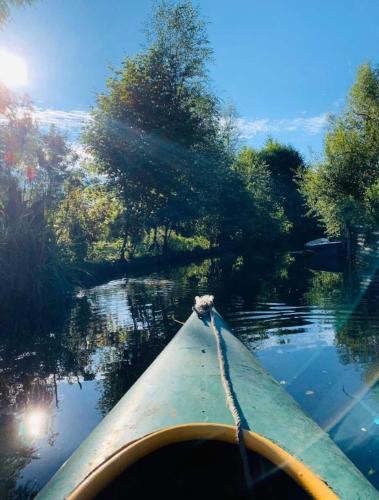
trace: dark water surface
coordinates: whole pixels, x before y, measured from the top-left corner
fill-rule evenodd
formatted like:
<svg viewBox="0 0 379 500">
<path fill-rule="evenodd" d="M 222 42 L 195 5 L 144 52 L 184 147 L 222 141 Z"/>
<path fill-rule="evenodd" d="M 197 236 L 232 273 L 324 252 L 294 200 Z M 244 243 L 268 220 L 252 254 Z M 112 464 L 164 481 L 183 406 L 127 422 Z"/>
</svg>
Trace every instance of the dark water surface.
<svg viewBox="0 0 379 500">
<path fill-rule="evenodd" d="M 379 285 L 368 272 L 355 275 L 311 269 L 318 266 L 303 259 L 284 255 L 271 258 L 224 257 L 146 275 L 120 279 L 83 291 L 70 307 L 58 307 L 47 314 L 23 314 L 22 307 L 10 318 L 2 317 L 0 340 L 0 498 L 32 498 L 148 366 L 181 326 L 175 320 L 184 321 L 190 313 L 194 295 L 209 292 L 215 295 L 217 308 L 230 323 L 238 337 L 257 355 L 264 366 L 300 404 L 308 415 L 329 432 L 335 441 L 378 489 L 379 482 Z"/>
</svg>

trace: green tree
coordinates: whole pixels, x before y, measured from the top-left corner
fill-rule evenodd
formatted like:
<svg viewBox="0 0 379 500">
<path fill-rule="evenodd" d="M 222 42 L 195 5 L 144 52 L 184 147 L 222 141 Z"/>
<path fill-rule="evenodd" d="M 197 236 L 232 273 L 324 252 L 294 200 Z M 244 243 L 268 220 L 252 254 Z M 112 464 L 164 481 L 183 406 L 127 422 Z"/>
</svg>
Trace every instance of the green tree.
<svg viewBox="0 0 379 500">
<path fill-rule="evenodd" d="M 33 108 L 27 100 L 19 99 L 4 91 L 2 100 L 0 131 L 0 296 L 5 295 L 10 298 L 15 296 L 38 300 L 49 295 L 52 288 L 57 287 L 64 290 L 68 285 L 62 263 L 58 257 L 55 236 L 49 220 L 62 194 L 62 184 L 72 157 L 71 152 L 64 140 L 55 129 L 45 132 L 41 131 L 33 117 Z"/>
<path fill-rule="evenodd" d="M 320 219 L 329 235 L 345 237 L 349 255 L 351 246 L 355 239 L 357 229 L 369 231 L 378 224 L 377 199 L 379 176 L 379 69 L 369 64 L 364 64 L 359 68 L 356 81 L 351 89 L 346 109 L 337 117 L 331 118 L 330 127 L 325 140 L 325 158 L 321 163 L 304 172 L 301 183 L 301 189 L 307 200 L 309 209 Z"/>
<path fill-rule="evenodd" d="M 240 193 L 236 192 L 234 187 L 233 192 L 236 198 L 229 208 L 232 213 L 238 216 L 238 221 L 236 225 L 244 232 L 244 239 L 253 240 L 257 243 L 262 243 L 275 240 L 290 230 L 291 224 L 285 215 L 281 201 L 277 195 L 275 189 L 275 184 L 273 180 L 273 175 L 267 165 L 262 159 L 259 152 L 249 147 L 245 147 L 239 152 L 233 165 L 233 172 L 237 175 L 238 179 L 241 184 Z M 234 207 L 239 206 L 237 213 Z"/>
<path fill-rule="evenodd" d="M 124 228 L 125 240 L 143 236 L 141 228 L 146 231 L 162 228 L 163 240 L 163 251 L 167 251 L 170 231 L 177 231 L 200 218 L 212 206 L 218 190 L 214 188 L 224 169 L 224 153 L 221 149 L 219 102 L 209 89 L 206 66 L 211 54 L 204 23 L 190 1 L 178 3 L 161 2 L 157 5 L 147 29 L 147 46 L 143 52 L 135 57 L 126 59 L 121 70 L 115 72 L 114 76 L 108 80 L 108 92 L 98 96 L 98 103 L 85 136 L 85 140 L 98 168 L 122 193 L 126 210 Z"/>
<path fill-rule="evenodd" d="M 115 192 L 111 190 L 102 182 L 88 181 L 88 172 L 77 172 L 69 177 L 65 183 L 64 196 L 55 212 L 53 224 L 60 250 L 69 262 L 79 264 L 86 260 L 98 260 L 107 258 L 105 246 L 110 244 L 114 234 L 118 235 L 116 229 L 117 219 L 123 216 L 123 209 Z"/>
<path fill-rule="evenodd" d="M 263 148 L 258 151 L 258 157 L 267 167 L 271 174 L 273 190 L 273 194 L 277 201 L 282 207 L 286 217 L 291 224 L 291 238 L 295 237 L 297 241 L 305 241 L 310 238 L 318 232 L 316 221 L 307 215 L 307 209 L 303 198 L 299 191 L 298 177 L 303 175 L 306 167 L 303 159 L 301 155 L 296 149 L 289 145 L 282 144 L 272 139 L 268 139 Z"/>
</svg>

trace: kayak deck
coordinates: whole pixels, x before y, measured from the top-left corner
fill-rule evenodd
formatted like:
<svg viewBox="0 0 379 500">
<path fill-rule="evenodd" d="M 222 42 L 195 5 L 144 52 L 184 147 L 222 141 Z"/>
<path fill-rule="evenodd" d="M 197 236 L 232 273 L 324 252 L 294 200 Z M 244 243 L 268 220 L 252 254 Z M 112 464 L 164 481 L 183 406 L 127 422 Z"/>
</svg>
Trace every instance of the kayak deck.
<svg viewBox="0 0 379 500">
<path fill-rule="evenodd" d="M 42 490 L 37 498 L 69 498 L 71 493 L 90 483 L 98 472 L 112 464 L 116 471 L 115 477 L 125 469 L 116 461 L 123 453 L 131 465 L 147 454 L 174 442 L 206 438 L 235 443 L 234 422 L 226 403 L 220 373 L 215 341 L 209 321 L 202 320 L 194 312 L 179 332 L 148 369 Z M 258 452 L 264 455 L 263 450 L 273 454 L 265 457 L 283 467 L 290 461 L 294 466 L 294 474 L 304 478 L 305 469 L 320 482 L 312 489 L 314 498 L 327 498 L 321 495 L 323 487 L 335 498 L 331 490 L 340 498 L 353 499 L 378 499 L 378 493 L 324 432 L 308 418 L 278 383 L 269 376 L 246 347 L 231 334 L 227 326 L 219 315 L 215 313 L 215 322 L 223 338 L 229 374 L 238 403 L 244 428 L 252 432 L 245 432 L 245 440 L 251 439 L 252 450 L 260 442 Z M 206 429 L 207 436 L 197 434 L 199 428 Z M 155 447 L 149 448 L 155 438 Z"/>
</svg>

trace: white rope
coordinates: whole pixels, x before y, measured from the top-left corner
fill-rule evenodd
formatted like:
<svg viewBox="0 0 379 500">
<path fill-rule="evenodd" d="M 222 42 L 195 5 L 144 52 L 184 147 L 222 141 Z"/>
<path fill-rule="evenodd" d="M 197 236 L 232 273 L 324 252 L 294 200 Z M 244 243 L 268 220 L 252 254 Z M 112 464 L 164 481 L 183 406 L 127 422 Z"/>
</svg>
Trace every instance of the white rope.
<svg viewBox="0 0 379 500">
<path fill-rule="evenodd" d="M 227 405 L 233 417 L 236 428 L 236 436 L 238 441 L 243 440 L 243 432 L 241 419 L 232 390 L 230 379 L 228 377 L 226 371 L 226 364 L 224 354 L 221 343 L 221 335 L 218 329 L 215 324 L 213 308 L 211 307 L 209 311 L 211 322 L 212 329 L 215 336 L 217 349 L 217 354 L 219 363 L 221 378 L 225 394 Z"/>
<path fill-rule="evenodd" d="M 236 429 L 236 437 L 240 452 L 244 472 L 245 480 L 248 492 L 252 492 L 253 481 L 251 476 L 247 452 L 244 441 L 242 422 L 241 416 L 237 406 L 237 402 L 233 392 L 230 378 L 227 373 L 226 366 L 226 362 L 222 345 L 221 333 L 217 327 L 214 319 L 213 304 L 209 308 L 209 312 L 211 324 L 216 341 L 218 359 L 220 370 L 220 374 L 225 394 L 227 406 L 229 409 L 232 415 Z"/>
<path fill-rule="evenodd" d="M 245 448 L 241 415 L 238 409 L 238 404 L 232 388 L 232 383 L 229 377 L 222 342 L 222 337 L 221 333 L 217 327 L 215 322 L 213 309 L 214 299 L 213 295 L 203 295 L 205 296 L 195 298 L 195 310 L 198 314 L 201 317 L 209 312 L 211 326 L 215 337 L 217 349 L 217 355 L 219 363 L 221 381 L 224 389 L 227 406 L 233 418 L 236 429 L 236 438 L 239 448 L 244 472 L 245 480 L 248 492 L 252 492 L 253 481 L 251 476 L 246 447 Z"/>
</svg>

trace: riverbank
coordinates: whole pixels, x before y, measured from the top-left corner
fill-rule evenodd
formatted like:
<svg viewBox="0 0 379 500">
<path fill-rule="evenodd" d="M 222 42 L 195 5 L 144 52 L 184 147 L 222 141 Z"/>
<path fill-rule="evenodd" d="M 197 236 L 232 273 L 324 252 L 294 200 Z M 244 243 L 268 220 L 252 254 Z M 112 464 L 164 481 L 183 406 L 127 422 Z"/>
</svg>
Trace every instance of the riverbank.
<svg viewBox="0 0 379 500">
<path fill-rule="evenodd" d="M 4 289 L 0 296 L 0 313 L 6 314 L 14 309 L 23 308 L 27 313 L 37 310 L 41 313 L 59 303 L 69 303 L 77 290 L 99 285 L 120 277 L 159 271 L 193 263 L 197 263 L 205 259 L 230 255 L 244 255 L 250 259 L 263 258 L 275 259 L 275 255 L 291 250 L 284 243 L 278 244 L 269 249 L 265 249 L 256 246 L 252 247 L 244 245 L 228 245 L 211 249 L 197 248 L 186 251 L 170 251 L 163 255 L 148 255 L 135 257 L 131 260 L 120 260 L 86 261 L 76 264 L 67 264 L 56 269 L 52 267 L 44 274 L 44 281 L 38 284 L 39 294 L 31 294 L 27 287 L 14 289 Z"/>
<path fill-rule="evenodd" d="M 178 266 L 200 261 L 206 258 L 210 258 L 228 254 L 233 254 L 242 249 L 236 247 L 205 249 L 197 249 L 185 252 L 170 252 L 165 255 L 147 256 L 137 257 L 130 261 L 124 260 L 96 262 L 88 262 L 84 263 L 80 270 L 79 285 L 84 287 L 96 285 L 123 275 L 127 273 L 144 272 L 150 272 L 170 267 Z"/>
</svg>

